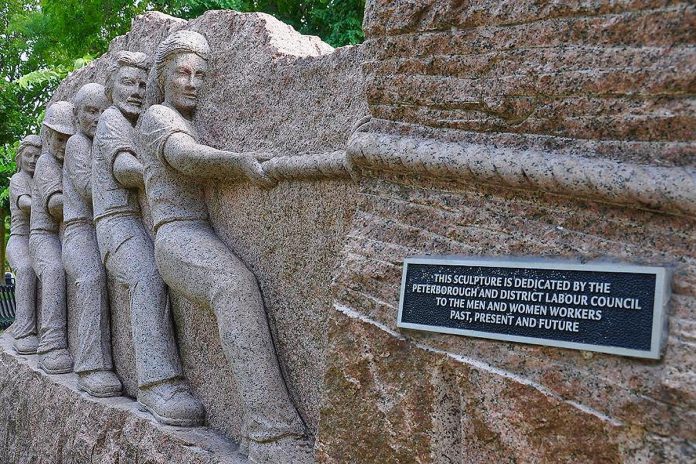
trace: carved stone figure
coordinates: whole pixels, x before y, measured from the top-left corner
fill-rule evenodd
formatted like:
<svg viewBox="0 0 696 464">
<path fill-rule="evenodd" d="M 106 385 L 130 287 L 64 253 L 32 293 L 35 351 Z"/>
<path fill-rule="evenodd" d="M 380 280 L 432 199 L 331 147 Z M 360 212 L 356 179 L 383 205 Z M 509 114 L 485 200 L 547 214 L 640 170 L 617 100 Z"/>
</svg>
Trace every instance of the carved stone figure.
<svg viewBox="0 0 696 464">
<path fill-rule="evenodd" d="M 167 289 L 155 265 L 153 244 L 143 224 L 137 197 L 137 189 L 143 186 L 143 167 L 138 158 L 140 150 L 135 139 L 134 129 L 144 102 L 148 63 L 144 53 L 119 52 L 106 82 L 106 97 L 113 103 L 100 117 L 93 143 L 93 174 L 92 183 L 94 216 L 99 247 L 108 275 L 119 283 L 127 287 L 130 295 L 131 316 L 138 383 L 137 401 L 161 422 L 172 425 L 189 426 L 201 423 L 205 414 L 202 405 L 191 393 L 188 386 L 183 380 L 181 367 L 173 332 Z"/>
<path fill-rule="evenodd" d="M 47 109 L 43 125 L 43 152 L 36 164 L 30 223 L 31 232 L 29 242 L 34 269 L 41 282 L 41 314 L 38 353 L 40 357 L 39 365 L 47 373 L 65 373 L 72 371 L 72 359 L 67 350 L 66 317 L 66 279 L 61 256 L 61 243 L 59 237 L 59 227 L 63 214 L 63 198 L 62 175 L 66 142 L 70 136 L 74 134 L 73 119 L 73 105 L 65 101 L 60 101 L 53 104 Z"/>
<path fill-rule="evenodd" d="M 75 307 L 69 310 L 74 312 L 78 322 L 77 327 L 78 334 L 74 370 L 79 376 L 78 387 L 94 396 L 101 397 L 116 396 L 121 393 L 122 384 L 113 371 L 110 334 L 109 309 L 106 275 L 101 261 L 93 224 L 92 199 L 92 142 L 100 115 L 108 105 L 103 86 L 94 82 L 82 87 L 73 98 L 77 133 L 68 140 L 65 151 L 63 186 L 65 227 L 62 246 L 62 256 L 69 283 L 75 285 Z"/>
<path fill-rule="evenodd" d="M 37 160 L 41 152 L 41 140 L 39 136 L 29 135 L 20 142 L 17 160 L 18 172 L 10 178 L 10 201 L 11 221 L 10 236 L 6 249 L 8 262 L 15 273 L 16 318 L 11 330 L 15 338 L 13 346 L 19 354 L 35 354 L 38 346 L 38 339 L 36 330 L 37 278 L 32 265 L 29 249 L 30 219 L 32 200 L 33 178 Z"/>
<path fill-rule="evenodd" d="M 192 120 L 206 73 L 209 47 L 205 37 L 193 31 L 180 31 L 171 35 L 160 44 L 151 73 L 149 95 L 152 105 L 146 112 L 139 127 L 142 142 L 146 192 L 152 209 L 155 232 L 155 254 L 160 272 L 172 291 L 182 295 L 194 302 L 211 308 L 216 317 L 222 347 L 234 374 L 243 403 L 243 429 L 251 462 L 298 462 L 308 451 L 308 447 L 298 446 L 305 431 L 303 422 L 291 401 L 278 364 L 260 291 L 254 275 L 246 266 L 218 237 L 209 223 L 203 189 L 204 179 L 215 177 L 245 177 L 262 186 L 270 186 L 274 183 L 264 174 L 258 161 L 252 156 L 222 151 L 200 144 Z"/>
</svg>

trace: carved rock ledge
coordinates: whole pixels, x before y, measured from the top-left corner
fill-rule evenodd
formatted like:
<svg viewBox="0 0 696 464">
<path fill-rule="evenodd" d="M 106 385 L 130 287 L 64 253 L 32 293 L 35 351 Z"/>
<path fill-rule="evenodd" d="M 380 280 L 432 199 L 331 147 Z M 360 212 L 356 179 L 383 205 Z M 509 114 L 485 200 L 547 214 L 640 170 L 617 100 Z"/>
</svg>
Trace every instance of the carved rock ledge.
<svg viewBox="0 0 696 464">
<path fill-rule="evenodd" d="M 0 462 L 71 463 L 96 462 L 103 463 L 159 463 L 184 462 L 192 464 L 247 464 L 247 459 L 237 451 L 237 445 L 212 429 L 204 427 L 186 428 L 164 426 L 156 422 L 152 416 L 139 410 L 135 401 L 125 397 L 98 399 L 78 391 L 76 374 L 47 375 L 37 367 L 37 356 L 17 356 L 12 348 L 12 340 L 6 333 L 0 336 L 0 456 Z"/>
</svg>

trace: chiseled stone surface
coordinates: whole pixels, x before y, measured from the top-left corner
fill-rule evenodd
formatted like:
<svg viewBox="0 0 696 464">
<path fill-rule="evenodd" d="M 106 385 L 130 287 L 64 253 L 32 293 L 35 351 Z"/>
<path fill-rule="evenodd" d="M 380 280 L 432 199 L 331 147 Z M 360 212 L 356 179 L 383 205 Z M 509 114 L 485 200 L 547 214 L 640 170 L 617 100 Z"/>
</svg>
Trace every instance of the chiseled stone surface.
<svg viewBox="0 0 696 464">
<path fill-rule="evenodd" d="M 10 236 L 7 242 L 7 260 L 15 274 L 15 280 L 16 320 L 8 330 L 16 339 L 14 347 L 23 353 L 35 353 L 38 346 L 37 327 L 37 288 L 39 283 L 33 267 L 29 250 L 30 216 L 32 202 L 33 178 L 36 163 L 41 153 L 41 138 L 36 135 L 29 135 L 21 140 L 18 150 L 18 165 L 19 171 L 12 176 L 9 181 L 9 196 L 11 219 Z"/>
<path fill-rule="evenodd" d="M 373 116 L 384 119 L 471 131 L 540 134 L 586 139 L 676 142 L 693 141 L 696 122 L 693 74 L 696 70 L 693 47 L 695 43 L 696 6 L 690 0 L 584 1 L 545 2 L 508 0 L 451 1 L 447 0 L 369 0 L 367 4 L 364 24 L 369 58 L 365 65 L 366 91 Z"/>
<path fill-rule="evenodd" d="M 191 122 L 198 106 L 198 97 L 209 68 L 210 48 L 207 39 L 197 31 L 183 30 L 171 34 L 160 44 L 155 56 L 148 86 L 151 105 L 140 120 L 138 137 L 142 148 L 145 188 L 153 217 L 155 236 L 155 257 L 159 271 L 172 292 L 209 309 L 215 314 L 223 352 L 233 372 L 241 401 L 243 440 L 249 442 L 249 457 L 253 462 L 271 460 L 260 448 L 273 447 L 283 436 L 306 437 L 305 427 L 290 397 L 281 372 L 270 331 L 262 296 L 256 278 L 247 267 L 216 234 L 208 220 L 204 189 L 205 180 L 228 176 L 246 178 L 256 184 L 270 188 L 275 184 L 263 171 L 261 164 L 254 156 L 221 151 L 199 143 L 197 131 Z"/>
<path fill-rule="evenodd" d="M 12 340 L 6 333 L 0 338 L 0 462 L 46 464 L 63 463 L 138 464 L 167 464 L 171 463 L 204 464 L 245 464 L 249 461 L 237 452 L 236 445 L 212 429 L 201 427 L 187 429 L 165 426 L 158 424 L 150 414 L 139 411 L 135 402 L 125 397 L 97 399 L 77 390 L 77 374 L 48 375 L 37 368 L 37 356 L 18 356 L 11 350 Z"/>
<path fill-rule="evenodd" d="M 179 28 L 193 29 L 206 35 L 212 51 L 209 71 L 194 122 L 203 144 L 233 151 L 265 151 L 280 156 L 328 153 L 343 149 L 354 124 L 369 112 L 363 95 L 360 46 L 333 50 L 315 37 L 302 36 L 286 25 L 265 14 L 241 14 L 230 11 L 211 11 L 190 23 L 158 13 L 148 13 L 135 20 L 129 33 L 112 41 L 109 53 L 68 77 L 54 93 L 53 100 L 71 97 L 84 83 L 105 81 L 108 62 L 119 50 L 153 52 L 161 40 Z M 333 270 L 355 207 L 356 187 L 350 180 L 282 181 L 272 190 L 262 190 L 254 186 L 213 181 L 206 184 L 206 201 L 213 228 L 227 246 L 251 269 L 259 282 L 282 369 L 292 398 L 312 435 L 317 431 L 327 337 L 326 327 L 331 305 L 329 290 Z M 241 425 L 237 387 L 221 349 L 216 321 L 211 311 L 172 294 L 173 312 L 179 348 L 186 377 L 205 406 L 207 423 L 236 439 Z M 110 287 L 114 365 L 127 393 L 134 397 L 137 391 L 127 292 L 112 281 Z M 150 233 L 152 225 L 148 205 L 141 191 L 140 204 Z M 76 344 L 75 321 L 69 320 L 70 344 Z"/>
<path fill-rule="evenodd" d="M 331 361 L 327 367 L 326 384 L 327 401 L 323 410 L 320 439 L 327 433 L 328 442 L 321 441 L 318 451 L 319 462 L 403 463 L 578 462 L 621 463 L 619 427 L 592 414 L 579 414 L 575 406 L 536 385 L 523 382 L 511 375 L 505 376 L 491 366 L 461 360 L 449 353 L 427 350 L 358 318 L 338 313 L 331 322 L 330 335 L 333 341 Z M 352 338 L 344 337 L 343 333 L 350 333 Z"/>
<path fill-rule="evenodd" d="M 344 462 L 345 455 L 361 462 L 451 462 L 507 462 L 689 462 L 696 457 L 696 353 L 692 342 L 696 308 L 696 239 L 691 218 L 657 214 L 550 195 L 483 187 L 464 189 L 447 184 L 377 180 L 363 180 L 359 204 L 334 285 L 337 310 L 329 335 L 330 347 L 318 448 L 322 462 Z M 669 339 L 661 362 L 578 351 L 398 329 L 396 322 L 403 257 L 425 253 L 499 256 L 522 255 L 563 257 L 586 260 L 613 258 L 620 261 L 668 266 L 674 269 Z M 419 459 L 397 461 L 411 441 Z"/>
<path fill-rule="evenodd" d="M 99 116 L 108 105 L 102 84 L 93 84 L 84 85 L 76 94 L 74 100 L 77 132 L 67 141 L 63 175 L 64 219 L 65 227 L 62 243 L 62 258 L 68 281 L 68 286 L 74 286 L 75 295 L 73 312 L 78 322 L 78 345 L 75 349 L 74 372 L 95 379 L 94 371 L 112 371 L 110 319 L 106 275 L 101 259 L 93 224 L 92 197 L 92 143 Z M 109 383 L 102 383 L 103 389 L 91 391 L 110 396 L 120 393 L 121 385 L 116 379 Z"/>
<path fill-rule="evenodd" d="M 357 185 L 345 180 L 284 182 L 269 191 L 247 184 L 208 183 L 205 192 L 210 220 L 216 234 L 258 278 L 290 395 L 317 441 L 317 458 L 325 463 L 370 462 L 692 462 L 696 457 L 696 353 L 693 340 L 696 315 L 696 242 L 693 217 L 676 209 L 669 214 L 599 202 L 589 187 L 587 198 L 486 184 L 472 171 L 471 182 L 404 175 L 404 163 L 396 168 L 367 171 Z M 355 122 L 370 109 L 369 131 L 540 152 L 551 152 L 665 168 L 678 167 L 691 176 L 696 160 L 694 125 L 694 7 L 687 1 L 530 2 L 520 1 L 371 0 L 366 3 L 366 46 L 332 51 L 316 39 L 303 37 L 266 15 L 211 12 L 189 23 L 153 13 L 137 19 L 130 34 L 112 42 L 111 54 L 123 49 L 151 52 L 157 43 L 176 29 L 189 28 L 205 34 L 213 51 L 195 122 L 202 144 L 232 151 L 268 151 L 280 156 L 302 153 L 326 153 L 343 148 Z M 498 256 L 523 255 L 608 260 L 667 266 L 674 270 L 669 336 L 663 359 L 656 361 L 397 329 L 395 323 L 403 257 L 425 253 Z M 221 350 L 213 314 L 172 294 L 175 325 L 185 373 L 205 405 L 209 424 L 236 439 L 240 428 L 238 389 Z M 123 289 L 111 285 L 115 365 L 130 395 L 135 391 L 128 311 Z M 66 99 L 84 82 L 104 80 L 105 61 L 101 59 L 65 80 L 53 98 Z M 146 225 L 151 226 L 147 205 L 141 197 Z"/>
<path fill-rule="evenodd" d="M 397 154 L 378 168 L 363 170 L 359 202 L 333 283 L 335 306 L 330 326 L 324 399 L 317 448 L 320 462 L 573 462 L 684 463 L 696 460 L 696 351 L 693 344 L 696 319 L 696 240 L 693 213 L 675 208 L 669 213 L 643 210 L 639 201 L 626 208 L 601 202 L 591 187 L 580 197 L 569 192 L 542 193 L 539 187 L 501 185 L 477 173 L 490 167 L 484 158 L 459 179 L 440 174 L 459 160 L 442 152 L 400 153 L 396 143 L 375 151 Z M 696 175 L 696 134 L 694 130 L 694 5 L 686 1 L 529 2 L 519 1 L 371 0 L 366 4 L 365 83 L 372 119 L 363 131 L 421 138 L 426 141 L 478 145 L 509 154 L 542 153 L 569 163 L 575 157 L 663 168 L 676 167 L 675 177 Z M 674 270 L 667 345 L 662 359 L 657 361 L 398 329 L 396 322 L 403 257 L 424 254 L 555 257 L 576 260 L 610 260 L 670 267 Z M 650 195 L 650 177 L 646 177 L 645 195 Z M 406 152 L 415 144 L 402 140 Z M 618 174 L 614 186 L 624 182 Z"/>
</svg>

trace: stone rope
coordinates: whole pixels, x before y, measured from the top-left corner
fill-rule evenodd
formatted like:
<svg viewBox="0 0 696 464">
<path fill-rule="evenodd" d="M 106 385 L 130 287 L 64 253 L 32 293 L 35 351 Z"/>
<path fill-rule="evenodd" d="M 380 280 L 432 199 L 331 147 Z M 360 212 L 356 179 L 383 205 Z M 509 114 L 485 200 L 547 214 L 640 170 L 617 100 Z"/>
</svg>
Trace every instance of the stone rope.
<svg viewBox="0 0 696 464">
<path fill-rule="evenodd" d="M 424 175 L 436 178 L 477 181 L 519 188 L 539 190 L 561 194 L 576 195 L 608 202 L 624 204 L 696 217 L 696 171 L 692 168 L 646 166 L 609 160 L 547 153 L 526 149 L 501 149 L 494 146 L 468 143 L 445 142 L 428 139 L 367 132 L 356 132 L 350 138 L 347 149 L 350 164 L 359 170 L 366 169 L 384 170 L 407 174 Z"/>
<path fill-rule="evenodd" d="M 283 156 L 273 158 L 263 163 L 263 168 L 267 175 L 276 181 L 285 180 L 307 180 L 327 178 L 350 178 L 351 174 L 348 164 L 348 160 L 345 151 L 335 151 L 335 152 L 323 154 L 314 154 L 295 156 Z"/>
<path fill-rule="evenodd" d="M 311 180 L 335 178 L 355 178 L 357 172 L 364 170 L 382 170 L 406 174 L 427 175 L 433 178 L 476 181 L 560 194 L 577 195 L 588 198 L 692 216 L 696 216 L 696 170 L 691 168 L 646 166 L 603 159 L 548 153 L 533 150 L 505 149 L 479 144 L 436 141 L 430 139 L 366 132 L 355 132 L 349 141 L 347 151 L 336 151 L 331 153 L 275 157 L 263 163 L 264 171 L 275 180 Z"/>
</svg>

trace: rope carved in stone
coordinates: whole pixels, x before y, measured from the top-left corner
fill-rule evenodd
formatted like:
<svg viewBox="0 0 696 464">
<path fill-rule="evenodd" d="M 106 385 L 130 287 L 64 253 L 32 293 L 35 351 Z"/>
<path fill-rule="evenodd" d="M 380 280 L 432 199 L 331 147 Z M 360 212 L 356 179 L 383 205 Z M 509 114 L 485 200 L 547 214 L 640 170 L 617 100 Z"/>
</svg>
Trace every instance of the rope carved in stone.
<svg viewBox="0 0 696 464">
<path fill-rule="evenodd" d="M 667 167 L 647 166 L 586 157 L 562 155 L 531 150 L 514 150 L 479 144 L 446 142 L 429 139 L 367 132 L 355 132 L 348 143 L 347 152 L 349 164 L 359 170 L 391 171 L 402 174 L 428 175 L 433 178 L 473 181 L 504 185 L 509 187 L 539 190 L 553 193 L 582 196 L 612 203 L 617 203 L 691 216 L 696 216 L 696 169 L 685 167 Z"/>
</svg>

